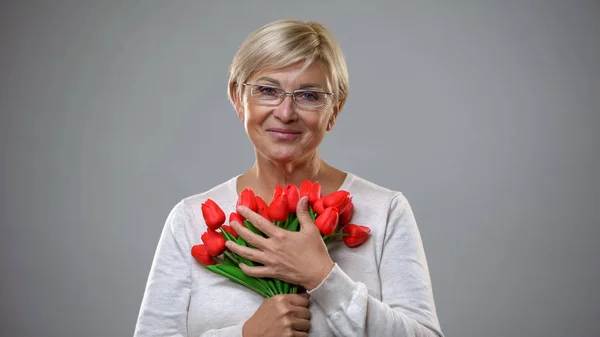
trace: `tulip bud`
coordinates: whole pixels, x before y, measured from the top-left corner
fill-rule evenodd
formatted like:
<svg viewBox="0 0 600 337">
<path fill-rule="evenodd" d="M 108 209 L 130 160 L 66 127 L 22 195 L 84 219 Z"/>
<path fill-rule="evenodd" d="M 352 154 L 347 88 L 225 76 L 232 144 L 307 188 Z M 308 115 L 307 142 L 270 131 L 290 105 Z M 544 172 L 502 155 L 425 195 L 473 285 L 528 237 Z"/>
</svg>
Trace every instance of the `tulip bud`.
<svg viewBox="0 0 600 337">
<path fill-rule="evenodd" d="M 340 225 L 342 226 L 347 224 L 350 220 L 354 212 L 354 207 L 353 203 L 349 203 L 348 207 L 340 214 Z"/>
<path fill-rule="evenodd" d="M 205 245 L 204 244 L 200 244 L 198 245 L 194 245 L 191 250 L 191 254 L 194 258 L 196 261 L 205 266 L 212 265 L 213 265 L 217 263 L 208 252 Z"/>
<path fill-rule="evenodd" d="M 349 192 L 344 190 L 338 190 L 322 198 L 324 207 L 335 207 L 341 210 L 341 206 L 346 200 L 349 196 Z"/>
<path fill-rule="evenodd" d="M 322 214 L 325 210 L 325 208 L 323 204 L 323 198 L 319 199 L 313 204 L 313 211 L 314 211 L 318 214 Z"/>
<path fill-rule="evenodd" d="M 285 194 L 287 198 L 289 211 L 295 213 L 297 208 L 297 205 L 300 199 L 300 194 L 299 190 L 297 186 L 293 184 L 290 184 L 285 187 Z"/>
<path fill-rule="evenodd" d="M 344 201 L 337 207 L 340 211 L 340 214 L 344 213 L 351 205 L 353 208 L 352 197 L 348 197 L 344 199 Z"/>
<path fill-rule="evenodd" d="M 243 224 L 245 219 L 243 219 L 245 218 L 238 213 L 236 212 L 231 212 L 230 215 L 229 219 L 229 223 L 235 222 L 233 221 L 240 223 L 238 224 Z"/>
<path fill-rule="evenodd" d="M 289 212 L 287 198 L 285 194 L 282 194 L 275 198 L 269 206 L 268 212 L 271 219 L 275 221 L 286 221 L 289 215 Z"/>
<path fill-rule="evenodd" d="M 355 247 L 359 246 L 365 242 L 366 242 L 370 234 L 370 227 L 362 226 L 354 224 L 347 224 L 343 229 L 343 233 L 350 234 L 347 236 L 343 236 L 343 240 L 348 247 Z"/>
<path fill-rule="evenodd" d="M 271 221 L 271 219 L 269 213 L 269 207 L 265 201 L 260 196 L 256 196 L 257 209 L 257 213 L 258 213 L 263 217 L 268 220 Z"/>
<path fill-rule="evenodd" d="M 256 213 L 257 209 L 256 198 L 254 192 L 250 189 L 247 188 L 242 191 L 236 205 L 236 207 L 241 205 L 247 207 Z"/>
<path fill-rule="evenodd" d="M 313 185 L 312 181 L 308 180 L 304 180 L 301 184 L 299 192 L 300 192 L 300 197 L 308 196 L 309 195 Z"/>
<path fill-rule="evenodd" d="M 319 229 L 321 233 L 326 236 L 333 234 L 337 226 L 338 222 L 338 210 L 334 207 L 330 207 L 325 209 L 326 210 L 315 219 L 315 224 Z"/>
<path fill-rule="evenodd" d="M 274 199 L 280 195 L 284 193 L 284 189 L 279 185 L 277 185 L 274 190 L 273 196 L 273 200 Z"/>
<path fill-rule="evenodd" d="M 221 233 L 211 229 L 209 229 L 201 235 L 201 238 L 206 247 L 207 252 L 212 256 L 218 256 L 224 251 L 225 247 L 225 239 Z"/>
<path fill-rule="evenodd" d="M 314 204 L 317 200 L 321 198 L 321 186 L 319 182 L 315 182 L 312 186 L 310 191 L 308 195 L 308 197 L 310 204 Z"/>
<path fill-rule="evenodd" d="M 208 227 L 214 230 L 218 229 L 226 220 L 226 216 L 222 209 L 211 199 L 207 199 L 201 206 L 202 213 L 206 224 Z"/>
<path fill-rule="evenodd" d="M 222 225 L 221 228 L 221 230 L 224 230 L 233 236 L 233 237 L 238 238 L 238 235 L 236 231 L 229 225 Z M 239 223 L 242 224 L 243 224 L 243 221 Z"/>
</svg>

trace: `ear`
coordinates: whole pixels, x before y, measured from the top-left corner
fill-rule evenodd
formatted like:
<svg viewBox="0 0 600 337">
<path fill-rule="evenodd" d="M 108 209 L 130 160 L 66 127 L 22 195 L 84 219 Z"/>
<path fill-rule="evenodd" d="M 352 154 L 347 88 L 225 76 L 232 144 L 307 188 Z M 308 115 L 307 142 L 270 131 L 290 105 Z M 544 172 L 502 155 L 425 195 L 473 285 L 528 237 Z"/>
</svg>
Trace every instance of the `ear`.
<svg viewBox="0 0 600 337">
<path fill-rule="evenodd" d="M 345 101 L 343 100 L 338 103 L 338 104 L 334 106 L 332 115 L 331 116 L 328 122 L 326 130 L 330 132 L 333 128 L 335 124 L 337 117 L 341 111 L 345 103 Z"/>
<path fill-rule="evenodd" d="M 244 107 L 243 100 L 239 95 L 237 88 L 237 83 L 233 82 L 235 83 L 230 84 L 232 85 L 232 94 L 234 102 L 235 109 L 239 119 L 243 122 L 244 122 L 244 115 L 245 117 L 244 111 Z"/>
</svg>

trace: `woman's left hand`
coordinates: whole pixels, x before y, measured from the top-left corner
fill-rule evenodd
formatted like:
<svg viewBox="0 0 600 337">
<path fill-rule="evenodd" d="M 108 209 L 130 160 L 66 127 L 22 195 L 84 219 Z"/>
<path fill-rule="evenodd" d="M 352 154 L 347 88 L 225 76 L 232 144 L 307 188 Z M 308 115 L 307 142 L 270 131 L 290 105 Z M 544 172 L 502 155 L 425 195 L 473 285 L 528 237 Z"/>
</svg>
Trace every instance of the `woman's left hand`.
<svg viewBox="0 0 600 337">
<path fill-rule="evenodd" d="M 238 207 L 237 211 L 260 231 L 266 234 L 268 239 L 254 233 L 241 224 L 234 222 L 230 223 L 234 230 L 249 244 L 256 248 L 242 246 L 227 240 L 227 247 L 232 251 L 243 257 L 262 264 L 264 266 L 249 266 L 243 263 L 239 266 L 245 274 L 255 277 L 275 278 L 290 283 L 299 285 L 310 291 L 318 286 L 331 271 L 334 265 L 319 231 L 310 217 L 308 210 L 308 199 L 304 196 L 298 203 L 296 212 L 300 225 L 300 230 L 296 232 L 289 231 L 278 227 L 257 213 L 243 206 Z"/>
</svg>

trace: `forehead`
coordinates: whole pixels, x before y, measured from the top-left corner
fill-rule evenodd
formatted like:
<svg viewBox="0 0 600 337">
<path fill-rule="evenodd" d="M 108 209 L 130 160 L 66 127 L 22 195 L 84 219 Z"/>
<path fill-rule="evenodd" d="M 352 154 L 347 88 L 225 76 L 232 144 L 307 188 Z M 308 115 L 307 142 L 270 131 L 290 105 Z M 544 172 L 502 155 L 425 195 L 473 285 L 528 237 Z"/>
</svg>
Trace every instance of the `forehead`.
<svg viewBox="0 0 600 337">
<path fill-rule="evenodd" d="M 254 81 L 261 79 L 267 82 L 271 82 L 280 86 L 285 89 L 291 88 L 290 89 L 299 87 L 308 84 L 315 84 L 325 89 L 330 89 L 330 82 L 327 68 L 321 61 L 315 61 L 309 65 L 306 69 L 302 69 L 304 66 L 304 61 L 302 61 L 287 67 L 256 72 L 249 80 Z"/>
</svg>

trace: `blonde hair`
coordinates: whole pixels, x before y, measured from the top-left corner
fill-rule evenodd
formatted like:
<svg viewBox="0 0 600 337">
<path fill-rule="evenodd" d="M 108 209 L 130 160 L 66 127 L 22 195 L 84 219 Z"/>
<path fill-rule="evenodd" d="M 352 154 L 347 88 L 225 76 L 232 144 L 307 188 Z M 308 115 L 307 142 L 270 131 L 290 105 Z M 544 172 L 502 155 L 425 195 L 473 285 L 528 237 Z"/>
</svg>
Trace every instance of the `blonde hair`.
<svg viewBox="0 0 600 337">
<path fill-rule="evenodd" d="M 345 60 L 341 49 L 331 34 L 322 24 L 316 22 L 285 19 L 269 23 L 252 33 L 243 43 L 237 52 L 230 67 L 230 76 L 228 86 L 228 95 L 231 102 L 235 104 L 233 99 L 234 91 L 237 91 L 238 97 L 242 97 L 243 86 L 241 85 L 257 71 L 270 70 L 282 68 L 292 65 L 305 59 L 304 69 L 316 60 L 321 61 L 328 70 L 334 96 L 338 102 L 344 102 L 348 96 L 349 77 Z"/>
</svg>

